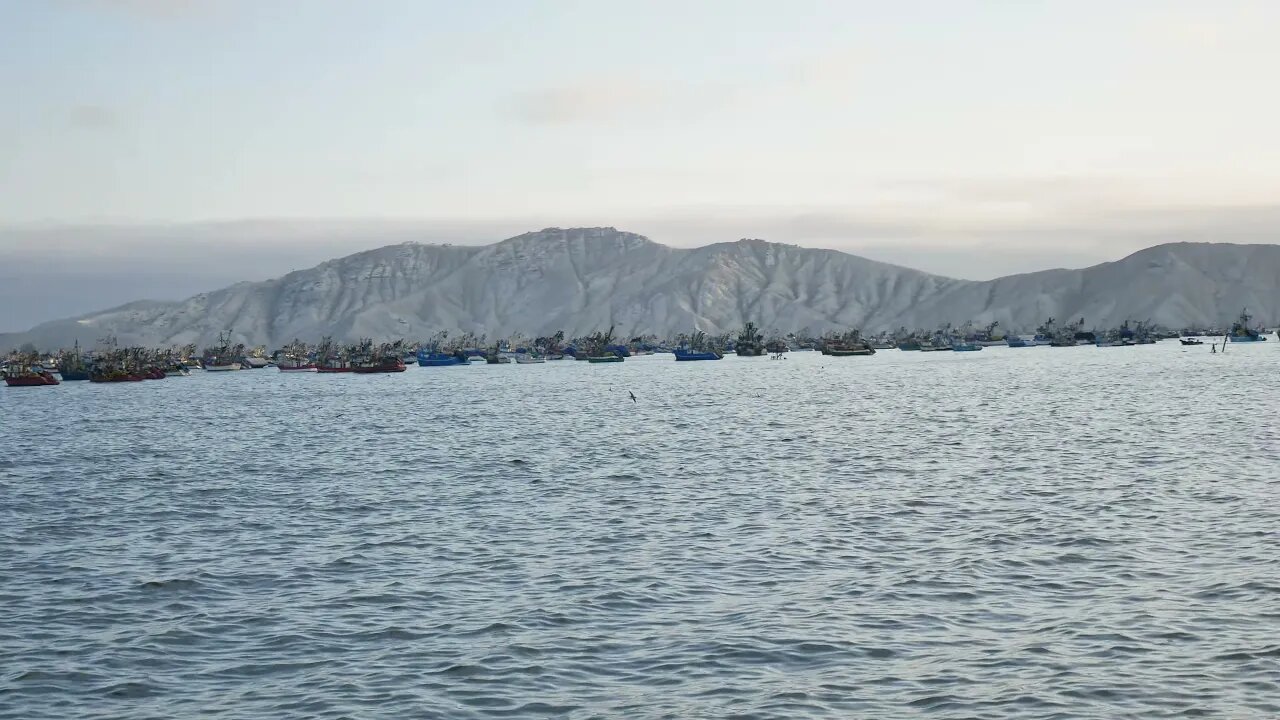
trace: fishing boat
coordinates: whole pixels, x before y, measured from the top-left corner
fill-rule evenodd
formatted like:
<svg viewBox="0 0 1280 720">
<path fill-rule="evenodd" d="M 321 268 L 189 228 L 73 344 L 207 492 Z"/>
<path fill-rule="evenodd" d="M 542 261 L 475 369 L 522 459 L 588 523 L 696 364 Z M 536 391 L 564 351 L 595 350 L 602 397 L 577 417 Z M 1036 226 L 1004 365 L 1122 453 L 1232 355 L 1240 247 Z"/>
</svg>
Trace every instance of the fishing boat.
<svg viewBox="0 0 1280 720">
<path fill-rule="evenodd" d="M 296 338 L 281 350 L 275 363 L 277 370 L 283 373 L 313 373 L 317 371 L 317 363 L 312 357 L 310 350 L 306 344 Z"/>
<path fill-rule="evenodd" d="M 458 356 L 458 355 L 440 352 L 419 351 L 416 356 L 417 364 L 422 367 L 438 367 L 460 365 L 466 363 L 466 355 Z"/>
<path fill-rule="evenodd" d="M 109 383 L 132 382 L 140 382 L 146 379 L 143 375 L 134 373 L 120 369 L 106 369 L 100 370 L 95 368 L 90 378 L 90 383 Z"/>
<path fill-rule="evenodd" d="M 834 357 L 859 356 L 865 356 L 874 355 L 877 351 L 872 347 L 868 345 L 861 347 L 832 347 L 825 350 L 824 354 Z"/>
<path fill-rule="evenodd" d="M 1204 345 L 1203 341 L 1197 338 L 1180 338 L 1180 343 L 1185 346 L 1198 345 Z"/>
<path fill-rule="evenodd" d="M 722 359 L 723 354 L 709 347 L 709 341 L 705 332 L 700 330 L 687 337 L 681 336 L 679 346 L 672 350 L 677 361 L 694 361 L 717 360 Z"/>
<path fill-rule="evenodd" d="M 369 374 L 392 373 L 404 372 L 407 366 L 399 356 L 387 356 L 380 358 L 355 364 L 348 371 L 358 374 Z"/>
<path fill-rule="evenodd" d="M 180 364 L 169 368 L 164 371 L 166 377 L 188 377 L 191 373 L 187 368 Z"/>
<path fill-rule="evenodd" d="M 238 358 L 243 352 L 243 345 L 232 346 L 230 340 L 230 331 L 219 334 L 219 345 L 211 348 L 206 348 L 203 364 L 204 368 L 207 372 L 215 372 L 238 371 L 242 369 L 242 363 Z"/>
<path fill-rule="evenodd" d="M 761 356 L 766 354 L 767 350 L 763 341 L 763 335 L 759 333 L 753 322 L 746 322 L 743 328 L 734 344 L 734 352 L 740 356 Z"/>
<path fill-rule="evenodd" d="M 922 347 L 919 341 L 913 339 L 911 340 L 905 340 L 898 343 L 896 347 L 901 351 L 921 351 Z"/>
<path fill-rule="evenodd" d="M 1261 342 L 1267 340 L 1266 336 L 1248 325 L 1252 319 L 1245 308 L 1241 313 L 1239 319 L 1234 323 L 1228 336 L 1229 341 L 1234 343 L 1249 342 Z"/>
<path fill-rule="evenodd" d="M 674 349 L 673 352 L 676 361 L 695 361 L 718 360 L 723 359 L 721 354 L 709 351 L 698 351 L 683 347 Z"/>
<path fill-rule="evenodd" d="M 538 364 L 545 363 L 546 359 L 542 356 L 534 353 L 523 352 L 515 354 L 515 362 L 518 364 Z"/>
<path fill-rule="evenodd" d="M 11 363 L 5 373 L 5 382 L 8 387 L 32 387 L 54 385 L 60 384 L 59 380 L 50 372 L 39 365 L 28 364 L 20 363 Z"/>
<path fill-rule="evenodd" d="M 90 369 L 79 349 L 78 340 L 76 340 L 72 351 L 61 353 L 56 366 L 62 381 L 88 381 L 90 377 Z"/>
<path fill-rule="evenodd" d="M 955 352 L 970 352 L 981 351 L 984 346 L 975 342 L 960 340 L 961 341 L 956 341 L 951 344 L 951 350 Z"/>
<path fill-rule="evenodd" d="M 1012 335 L 1006 335 L 1004 341 L 1007 347 L 1014 348 L 1022 348 L 1032 346 L 1026 339 Z"/>
<path fill-rule="evenodd" d="M 595 356 L 588 356 L 586 360 L 590 363 L 619 363 L 624 361 L 624 358 L 620 356 L 611 354 Z"/>
</svg>

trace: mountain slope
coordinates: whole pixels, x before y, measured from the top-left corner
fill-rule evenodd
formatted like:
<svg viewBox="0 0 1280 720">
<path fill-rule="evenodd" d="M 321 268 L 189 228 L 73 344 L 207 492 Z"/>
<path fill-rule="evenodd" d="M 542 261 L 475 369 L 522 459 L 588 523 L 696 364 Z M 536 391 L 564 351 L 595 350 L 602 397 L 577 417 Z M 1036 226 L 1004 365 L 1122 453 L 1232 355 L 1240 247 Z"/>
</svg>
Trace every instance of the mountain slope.
<svg viewBox="0 0 1280 720">
<path fill-rule="evenodd" d="M 1003 327 L 1026 332 L 1048 317 L 1085 318 L 1088 326 L 1110 327 L 1126 319 L 1149 319 L 1172 327 L 1225 322 L 1246 306 L 1260 319 L 1280 318 L 1280 245 L 1173 244 L 1153 247 L 1118 261 L 1080 270 L 1053 270 L 977 282 L 945 278 L 837 252 L 748 240 L 689 249 L 671 248 L 610 227 L 531 232 L 489 246 L 393 245 L 337 259 L 265 282 L 239 284 L 177 302 L 138 302 L 0 337 L 0 348 L 31 342 L 41 348 L 90 343 L 112 334 L 123 344 L 162 345 L 209 342 L 229 327 L 238 341 L 277 346 L 293 338 L 426 337 L 439 328 L 502 335 L 514 332 L 580 334 L 615 324 L 621 334 L 655 333 L 665 335 L 697 328 L 712 332 L 734 330 L 746 320 L 784 330 L 860 327 L 869 331 L 950 323 L 999 321 Z"/>
</svg>

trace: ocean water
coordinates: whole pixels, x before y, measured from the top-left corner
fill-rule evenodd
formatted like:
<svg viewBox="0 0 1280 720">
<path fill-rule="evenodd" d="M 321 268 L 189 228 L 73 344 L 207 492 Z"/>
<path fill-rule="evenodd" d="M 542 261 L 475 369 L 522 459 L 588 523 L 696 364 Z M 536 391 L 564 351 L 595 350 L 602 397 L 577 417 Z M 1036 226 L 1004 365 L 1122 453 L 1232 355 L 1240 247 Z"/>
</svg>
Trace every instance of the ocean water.
<svg viewBox="0 0 1280 720">
<path fill-rule="evenodd" d="M 581 363 L 410 369 L 399 376 L 292 375 L 263 370 L 108 386 L 79 383 L 38 389 L 0 388 L 0 718 L 1280 718 L 1280 342 L 1210 354 L 1204 347 L 990 349 L 968 354 L 882 352 L 871 358 L 828 358 L 813 354 L 676 364 L 668 355 L 611 365 Z"/>
</svg>

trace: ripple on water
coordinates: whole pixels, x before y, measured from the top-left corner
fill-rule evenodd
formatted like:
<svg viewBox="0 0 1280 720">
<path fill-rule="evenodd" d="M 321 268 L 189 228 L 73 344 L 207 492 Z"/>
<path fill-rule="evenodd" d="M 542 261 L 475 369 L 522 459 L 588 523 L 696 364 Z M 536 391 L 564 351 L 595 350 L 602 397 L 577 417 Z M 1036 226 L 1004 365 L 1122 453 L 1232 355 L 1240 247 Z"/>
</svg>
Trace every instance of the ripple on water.
<svg viewBox="0 0 1280 720">
<path fill-rule="evenodd" d="M 887 352 L 846 362 L 797 352 L 786 364 L 732 357 L 706 368 L 645 356 L 607 369 L 576 363 L 412 370 L 397 378 L 313 377 L 255 372 L 212 374 L 127 388 L 70 383 L 37 392 L 3 393 L 6 423 L 63 430 L 40 442 L 0 445 L 0 717 L 433 718 L 935 717 L 939 718 L 1280 717 L 1280 602 L 1275 418 L 1251 408 L 1280 366 L 1275 348 L 1244 348 L 1222 357 L 1159 345 L 1112 352 L 990 349 L 970 358 Z M 632 404 L 625 388 L 645 388 Z"/>
</svg>

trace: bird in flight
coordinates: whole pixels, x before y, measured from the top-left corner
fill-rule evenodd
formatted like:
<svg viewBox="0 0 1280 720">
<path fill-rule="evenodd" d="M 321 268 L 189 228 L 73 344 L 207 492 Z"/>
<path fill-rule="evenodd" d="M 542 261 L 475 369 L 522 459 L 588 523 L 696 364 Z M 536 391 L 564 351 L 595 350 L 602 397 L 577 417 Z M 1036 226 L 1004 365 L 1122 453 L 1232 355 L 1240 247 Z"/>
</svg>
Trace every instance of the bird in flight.
<svg viewBox="0 0 1280 720">
<path fill-rule="evenodd" d="M 638 402 L 636 397 L 633 392 L 629 391 L 630 398 L 633 402 Z"/>
</svg>

